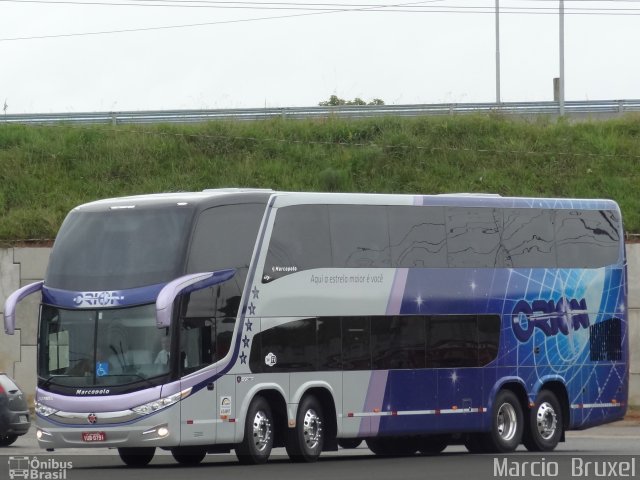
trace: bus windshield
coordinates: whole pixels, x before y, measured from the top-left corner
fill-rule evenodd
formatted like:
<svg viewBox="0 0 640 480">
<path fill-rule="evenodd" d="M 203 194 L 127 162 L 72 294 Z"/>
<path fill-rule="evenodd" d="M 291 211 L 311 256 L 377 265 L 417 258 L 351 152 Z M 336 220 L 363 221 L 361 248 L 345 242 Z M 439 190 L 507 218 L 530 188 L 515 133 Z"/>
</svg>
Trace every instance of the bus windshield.
<svg viewBox="0 0 640 480">
<path fill-rule="evenodd" d="M 122 290 L 167 282 L 180 275 L 183 269 L 185 245 L 190 233 L 189 226 L 194 210 L 187 205 L 169 209 L 133 209 L 95 212 L 72 211 L 65 220 L 58 234 L 52 252 L 45 282 L 48 287 L 74 291 L 91 291 Z"/>
<path fill-rule="evenodd" d="M 142 381 L 169 373 L 169 354 L 170 338 L 169 329 L 157 329 L 155 323 L 155 308 L 152 304 L 128 308 L 96 310 L 66 310 L 46 305 L 42 307 L 39 338 L 39 376 L 49 384 L 72 387 L 101 386 L 118 386 Z"/>
</svg>

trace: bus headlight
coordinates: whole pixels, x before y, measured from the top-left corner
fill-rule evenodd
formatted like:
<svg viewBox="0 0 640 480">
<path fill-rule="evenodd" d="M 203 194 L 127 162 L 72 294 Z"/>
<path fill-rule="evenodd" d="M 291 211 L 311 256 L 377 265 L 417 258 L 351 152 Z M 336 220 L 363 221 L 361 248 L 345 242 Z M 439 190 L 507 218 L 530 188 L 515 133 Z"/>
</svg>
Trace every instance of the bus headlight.
<svg viewBox="0 0 640 480">
<path fill-rule="evenodd" d="M 134 412 L 140 415 L 147 415 L 155 412 L 165 408 L 176 403 L 181 400 L 187 397 L 191 393 L 192 387 L 175 394 L 132 408 Z"/>
<path fill-rule="evenodd" d="M 35 404 L 35 412 L 38 414 L 42 416 L 47 417 L 58 411 L 41 403 L 36 401 Z"/>
</svg>

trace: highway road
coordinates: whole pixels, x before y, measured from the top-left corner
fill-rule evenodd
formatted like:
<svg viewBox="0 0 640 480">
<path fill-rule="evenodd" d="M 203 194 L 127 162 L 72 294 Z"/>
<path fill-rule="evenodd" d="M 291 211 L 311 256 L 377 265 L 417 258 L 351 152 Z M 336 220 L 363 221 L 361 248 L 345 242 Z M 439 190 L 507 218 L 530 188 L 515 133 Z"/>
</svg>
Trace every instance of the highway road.
<svg viewBox="0 0 640 480">
<path fill-rule="evenodd" d="M 137 480 L 148 479 L 231 480 L 235 479 L 286 480 L 339 480 L 442 479 L 453 480 L 507 478 L 534 478 L 534 474 L 552 478 L 597 478 L 595 474 L 604 472 L 608 478 L 640 478 L 640 424 L 636 421 L 625 421 L 580 432 L 569 432 L 565 443 L 560 444 L 555 452 L 542 455 L 529 453 L 521 447 L 516 453 L 502 457 L 491 455 L 471 455 L 461 446 L 450 446 L 439 456 L 416 456 L 408 458 L 389 458 L 375 457 L 364 445 L 357 449 L 324 453 L 316 464 L 291 464 L 282 449 L 275 450 L 269 463 L 261 466 L 243 466 L 238 464 L 234 455 L 208 455 L 200 466 L 184 467 L 177 464 L 168 452 L 158 451 L 150 465 L 141 469 L 125 467 L 114 450 L 100 449 L 75 449 L 44 452 L 37 447 L 33 430 L 13 445 L 0 451 L 0 479 L 10 478 L 10 467 L 21 466 L 17 457 L 30 462 L 28 478 L 55 480 Z"/>
</svg>

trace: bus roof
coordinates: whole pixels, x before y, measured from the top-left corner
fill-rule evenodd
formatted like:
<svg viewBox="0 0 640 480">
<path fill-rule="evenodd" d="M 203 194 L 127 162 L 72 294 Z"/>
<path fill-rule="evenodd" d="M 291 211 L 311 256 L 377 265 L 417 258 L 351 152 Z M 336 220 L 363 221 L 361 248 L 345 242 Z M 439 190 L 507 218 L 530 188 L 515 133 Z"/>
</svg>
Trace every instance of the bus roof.
<svg viewBox="0 0 640 480">
<path fill-rule="evenodd" d="M 118 197 L 103 199 L 80 205 L 75 209 L 85 211 L 100 211 L 124 209 L 140 207 L 149 208 L 168 206 L 179 204 L 184 205 L 186 204 L 203 208 L 226 203 L 227 199 L 234 203 L 249 203 L 253 201 L 264 202 L 273 194 L 273 190 L 265 189 L 235 188 L 222 188 L 220 189 L 208 189 L 201 192 L 183 192 L 150 194 Z"/>
<path fill-rule="evenodd" d="M 95 201 L 81 205 L 75 208 L 84 211 L 101 211 L 143 207 L 149 208 L 187 204 L 201 208 L 230 203 L 243 203 L 264 202 L 271 196 L 275 197 L 274 206 L 281 207 L 289 205 L 318 203 L 335 204 L 345 203 L 352 204 L 457 206 L 470 207 L 520 208 L 611 210 L 619 211 L 619 207 L 613 200 L 603 199 L 540 198 L 528 197 L 503 197 L 499 194 L 481 193 L 453 193 L 429 195 L 405 194 L 351 193 L 284 192 L 267 189 L 239 188 L 222 188 L 193 192 L 161 193 L 111 198 Z"/>
</svg>

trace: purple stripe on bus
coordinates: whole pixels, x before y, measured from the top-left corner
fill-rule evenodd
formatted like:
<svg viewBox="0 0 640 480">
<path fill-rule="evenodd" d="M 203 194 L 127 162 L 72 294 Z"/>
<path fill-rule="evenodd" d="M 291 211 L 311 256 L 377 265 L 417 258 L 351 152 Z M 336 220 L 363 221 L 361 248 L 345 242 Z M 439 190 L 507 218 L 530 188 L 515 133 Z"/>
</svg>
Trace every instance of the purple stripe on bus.
<svg viewBox="0 0 640 480">
<path fill-rule="evenodd" d="M 384 370 L 385 371 L 376 371 L 372 372 L 366 397 L 363 412 L 368 413 L 374 412 L 374 409 L 381 410 L 387 383 L 388 371 Z M 360 435 L 364 437 L 368 435 L 377 435 L 380 422 L 380 417 L 369 417 L 370 423 L 370 431 L 363 427 L 363 423 L 361 420 Z"/>
<path fill-rule="evenodd" d="M 87 413 L 93 413 L 123 411 L 159 399 L 161 395 L 162 386 L 156 386 L 127 394 L 117 395 L 110 395 L 106 392 L 103 396 L 90 394 L 94 391 L 108 391 L 110 387 L 79 387 L 75 390 L 81 392 L 76 396 L 61 395 L 45 391 L 39 388 L 36 391 L 36 401 L 50 407 L 64 412 Z M 81 393 L 86 392 L 86 396 Z"/>
<path fill-rule="evenodd" d="M 401 309 L 409 269 L 405 268 L 398 268 L 396 270 L 387 307 L 386 312 L 387 316 L 399 314 Z"/>
</svg>

